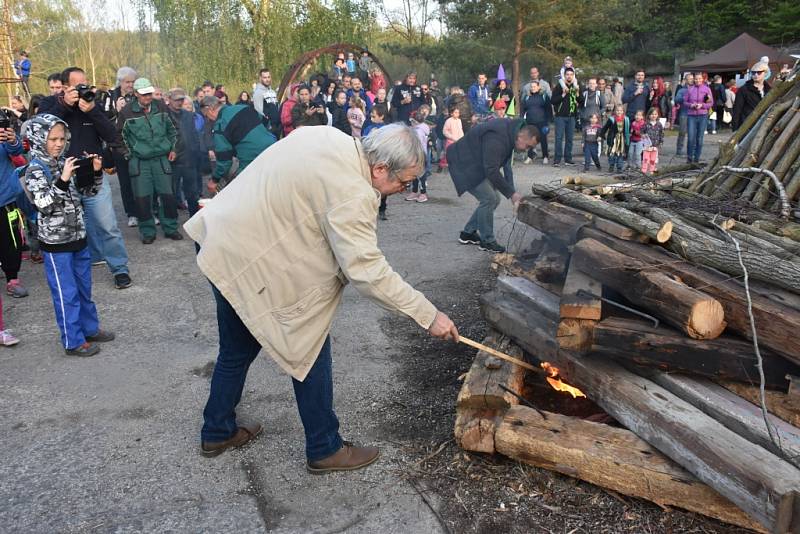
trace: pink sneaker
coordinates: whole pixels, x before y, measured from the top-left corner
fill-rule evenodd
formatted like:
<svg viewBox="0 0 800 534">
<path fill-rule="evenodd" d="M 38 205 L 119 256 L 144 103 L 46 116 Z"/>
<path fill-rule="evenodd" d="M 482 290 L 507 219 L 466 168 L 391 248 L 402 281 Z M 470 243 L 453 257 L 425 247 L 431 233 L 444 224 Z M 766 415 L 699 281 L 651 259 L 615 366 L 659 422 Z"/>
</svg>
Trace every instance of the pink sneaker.
<svg viewBox="0 0 800 534">
<path fill-rule="evenodd" d="M 418 193 L 411 192 L 405 199 L 407 201 L 415 201 L 418 199 L 419 195 Z"/>
<path fill-rule="evenodd" d="M 424 193 L 420 193 L 422 194 L 419 194 L 416 200 L 417 202 L 422 203 L 427 202 L 428 200 L 428 196 Z"/>
<path fill-rule="evenodd" d="M 17 338 L 7 330 L 0 330 L 0 345 L 10 347 L 8 346 L 13 346 L 19 343 L 19 339 Z"/>
<path fill-rule="evenodd" d="M 6 291 L 8 295 L 14 298 L 23 298 L 28 296 L 28 291 L 21 283 L 18 279 L 12 279 L 7 283 L 6 287 Z"/>
</svg>

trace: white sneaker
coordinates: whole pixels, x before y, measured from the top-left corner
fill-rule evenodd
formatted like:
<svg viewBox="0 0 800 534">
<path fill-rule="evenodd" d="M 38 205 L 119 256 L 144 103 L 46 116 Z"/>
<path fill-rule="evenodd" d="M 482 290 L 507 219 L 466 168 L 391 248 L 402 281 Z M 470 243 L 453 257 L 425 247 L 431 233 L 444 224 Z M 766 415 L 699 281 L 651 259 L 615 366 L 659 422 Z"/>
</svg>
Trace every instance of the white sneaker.
<svg viewBox="0 0 800 534">
<path fill-rule="evenodd" d="M 526 157 L 523 162 L 524 164 L 529 165 L 534 161 L 529 157 Z"/>
<path fill-rule="evenodd" d="M 7 346 L 11 346 L 15 345 L 19 343 L 19 339 L 17 338 L 7 330 L 2 330 L 0 333 L 0 345 Z"/>
<path fill-rule="evenodd" d="M 547 157 L 544 157 L 542 160 L 542 164 L 544 165 L 548 165 L 549 163 L 549 161 Z"/>
<path fill-rule="evenodd" d="M 711 133 L 712 135 L 716 135 L 717 133 L 716 129 L 715 131 L 714 129 Z"/>
<path fill-rule="evenodd" d="M 155 225 L 160 225 L 160 221 L 158 217 L 156 216 L 154 216 Z"/>
<path fill-rule="evenodd" d="M 127 226 L 130 227 L 137 227 L 138 225 L 138 218 L 134 216 L 129 216 L 128 219 Z"/>
</svg>

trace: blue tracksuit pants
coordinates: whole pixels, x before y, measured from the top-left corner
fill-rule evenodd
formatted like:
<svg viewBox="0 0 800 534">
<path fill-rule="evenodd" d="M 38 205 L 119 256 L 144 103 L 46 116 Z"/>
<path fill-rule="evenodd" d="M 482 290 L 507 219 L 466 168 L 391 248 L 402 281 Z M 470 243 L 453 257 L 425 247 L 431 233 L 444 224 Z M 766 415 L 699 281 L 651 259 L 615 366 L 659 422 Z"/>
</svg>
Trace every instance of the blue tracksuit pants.
<svg viewBox="0 0 800 534">
<path fill-rule="evenodd" d="M 87 246 L 76 252 L 43 252 L 46 277 L 51 291 L 55 314 L 63 346 L 67 349 L 74 349 L 85 343 L 86 337 L 97 333 L 99 329 L 99 322 L 96 307 L 91 298 L 91 256 Z"/>
</svg>

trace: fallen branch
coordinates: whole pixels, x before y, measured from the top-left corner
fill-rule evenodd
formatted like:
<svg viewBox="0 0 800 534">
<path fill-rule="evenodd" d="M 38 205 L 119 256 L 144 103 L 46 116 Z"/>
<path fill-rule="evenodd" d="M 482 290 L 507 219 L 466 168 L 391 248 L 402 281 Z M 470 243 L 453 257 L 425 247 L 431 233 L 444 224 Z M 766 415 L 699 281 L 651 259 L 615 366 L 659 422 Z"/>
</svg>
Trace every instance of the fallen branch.
<svg viewBox="0 0 800 534">
<path fill-rule="evenodd" d="M 758 173 L 766 175 L 772 180 L 778 192 L 781 203 L 781 218 L 785 220 L 789 218 L 791 209 L 785 188 L 779 179 L 772 171 L 756 167 L 745 167 L 741 168 L 735 167 L 723 166 L 723 169 L 730 172 L 741 173 Z"/>
</svg>

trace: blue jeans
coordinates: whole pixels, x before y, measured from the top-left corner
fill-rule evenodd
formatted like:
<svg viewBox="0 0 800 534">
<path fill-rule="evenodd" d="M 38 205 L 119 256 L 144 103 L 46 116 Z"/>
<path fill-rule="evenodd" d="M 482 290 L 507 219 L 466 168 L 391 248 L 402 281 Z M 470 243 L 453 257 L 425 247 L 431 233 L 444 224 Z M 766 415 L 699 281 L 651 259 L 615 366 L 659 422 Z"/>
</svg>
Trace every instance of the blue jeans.
<svg viewBox="0 0 800 534">
<path fill-rule="evenodd" d="M 642 155 L 644 144 L 641 140 L 636 142 L 631 142 L 629 147 L 628 158 L 628 163 L 630 167 L 637 169 L 641 169 L 642 163 Z"/>
<path fill-rule="evenodd" d="M 235 408 L 240 401 L 249 366 L 261 350 L 261 346 L 243 323 L 231 305 L 216 288 L 211 286 L 216 302 L 220 344 L 218 357 L 212 377 L 209 397 L 203 413 L 204 417 L 201 439 L 205 442 L 218 442 L 227 440 L 237 432 Z M 302 382 L 292 379 L 297 403 L 306 438 L 306 455 L 309 461 L 316 461 L 328 457 L 340 449 L 343 443 L 338 431 L 339 423 L 333 408 L 333 390 L 331 344 L 328 336 L 311 370 Z"/>
<path fill-rule="evenodd" d="M 677 142 L 676 155 L 683 155 L 686 144 L 686 140 L 688 128 L 688 115 L 684 114 L 679 114 L 678 120 L 679 128 L 679 132 L 677 138 Z"/>
<path fill-rule="evenodd" d="M 96 196 L 84 196 L 82 200 L 85 214 L 85 220 L 87 236 L 92 262 L 106 260 L 109 269 L 113 275 L 128 273 L 128 256 L 122 234 L 117 225 L 116 214 L 113 207 L 111 189 L 105 174 L 102 185 Z"/>
<path fill-rule="evenodd" d="M 687 160 L 694 162 L 698 162 L 700 158 L 702 150 L 704 136 L 709 115 L 704 114 L 700 115 L 688 115 L 688 137 Z"/>
<path fill-rule="evenodd" d="M 91 297 L 91 262 L 88 247 L 76 252 L 61 252 L 55 253 L 43 252 L 44 265 L 46 277 L 51 293 L 56 318 L 63 346 L 67 349 L 74 349 L 84 344 L 87 336 L 96 334 L 99 330 L 99 322 L 96 307 Z"/>
<path fill-rule="evenodd" d="M 484 179 L 481 183 L 467 191 L 478 200 L 479 204 L 466 224 L 463 231 L 466 233 L 473 233 L 477 231 L 480 237 L 481 242 L 486 243 L 490 243 L 495 241 L 495 237 L 493 231 L 493 225 L 494 211 L 500 203 L 501 198 L 499 192 L 495 190 L 488 179 Z"/>
<path fill-rule="evenodd" d="M 571 163 L 573 158 L 572 152 L 573 150 L 573 139 L 576 127 L 576 121 L 575 117 L 555 117 L 555 154 L 554 159 L 555 163 L 560 163 L 563 155 L 565 161 Z"/>
<path fill-rule="evenodd" d="M 587 170 L 589 169 L 592 161 L 598 169 L 600 168 L 599 151 L 599 142 L 584 142 L 584 169 Z"/>
<path fill-rule="evenodd" d="M 616 169 L 617 172 L 622 172 L 624 163 L 624 155 L 608 155 L 608 159 L 609 169 L 610 172 Z"/>
</svg>

